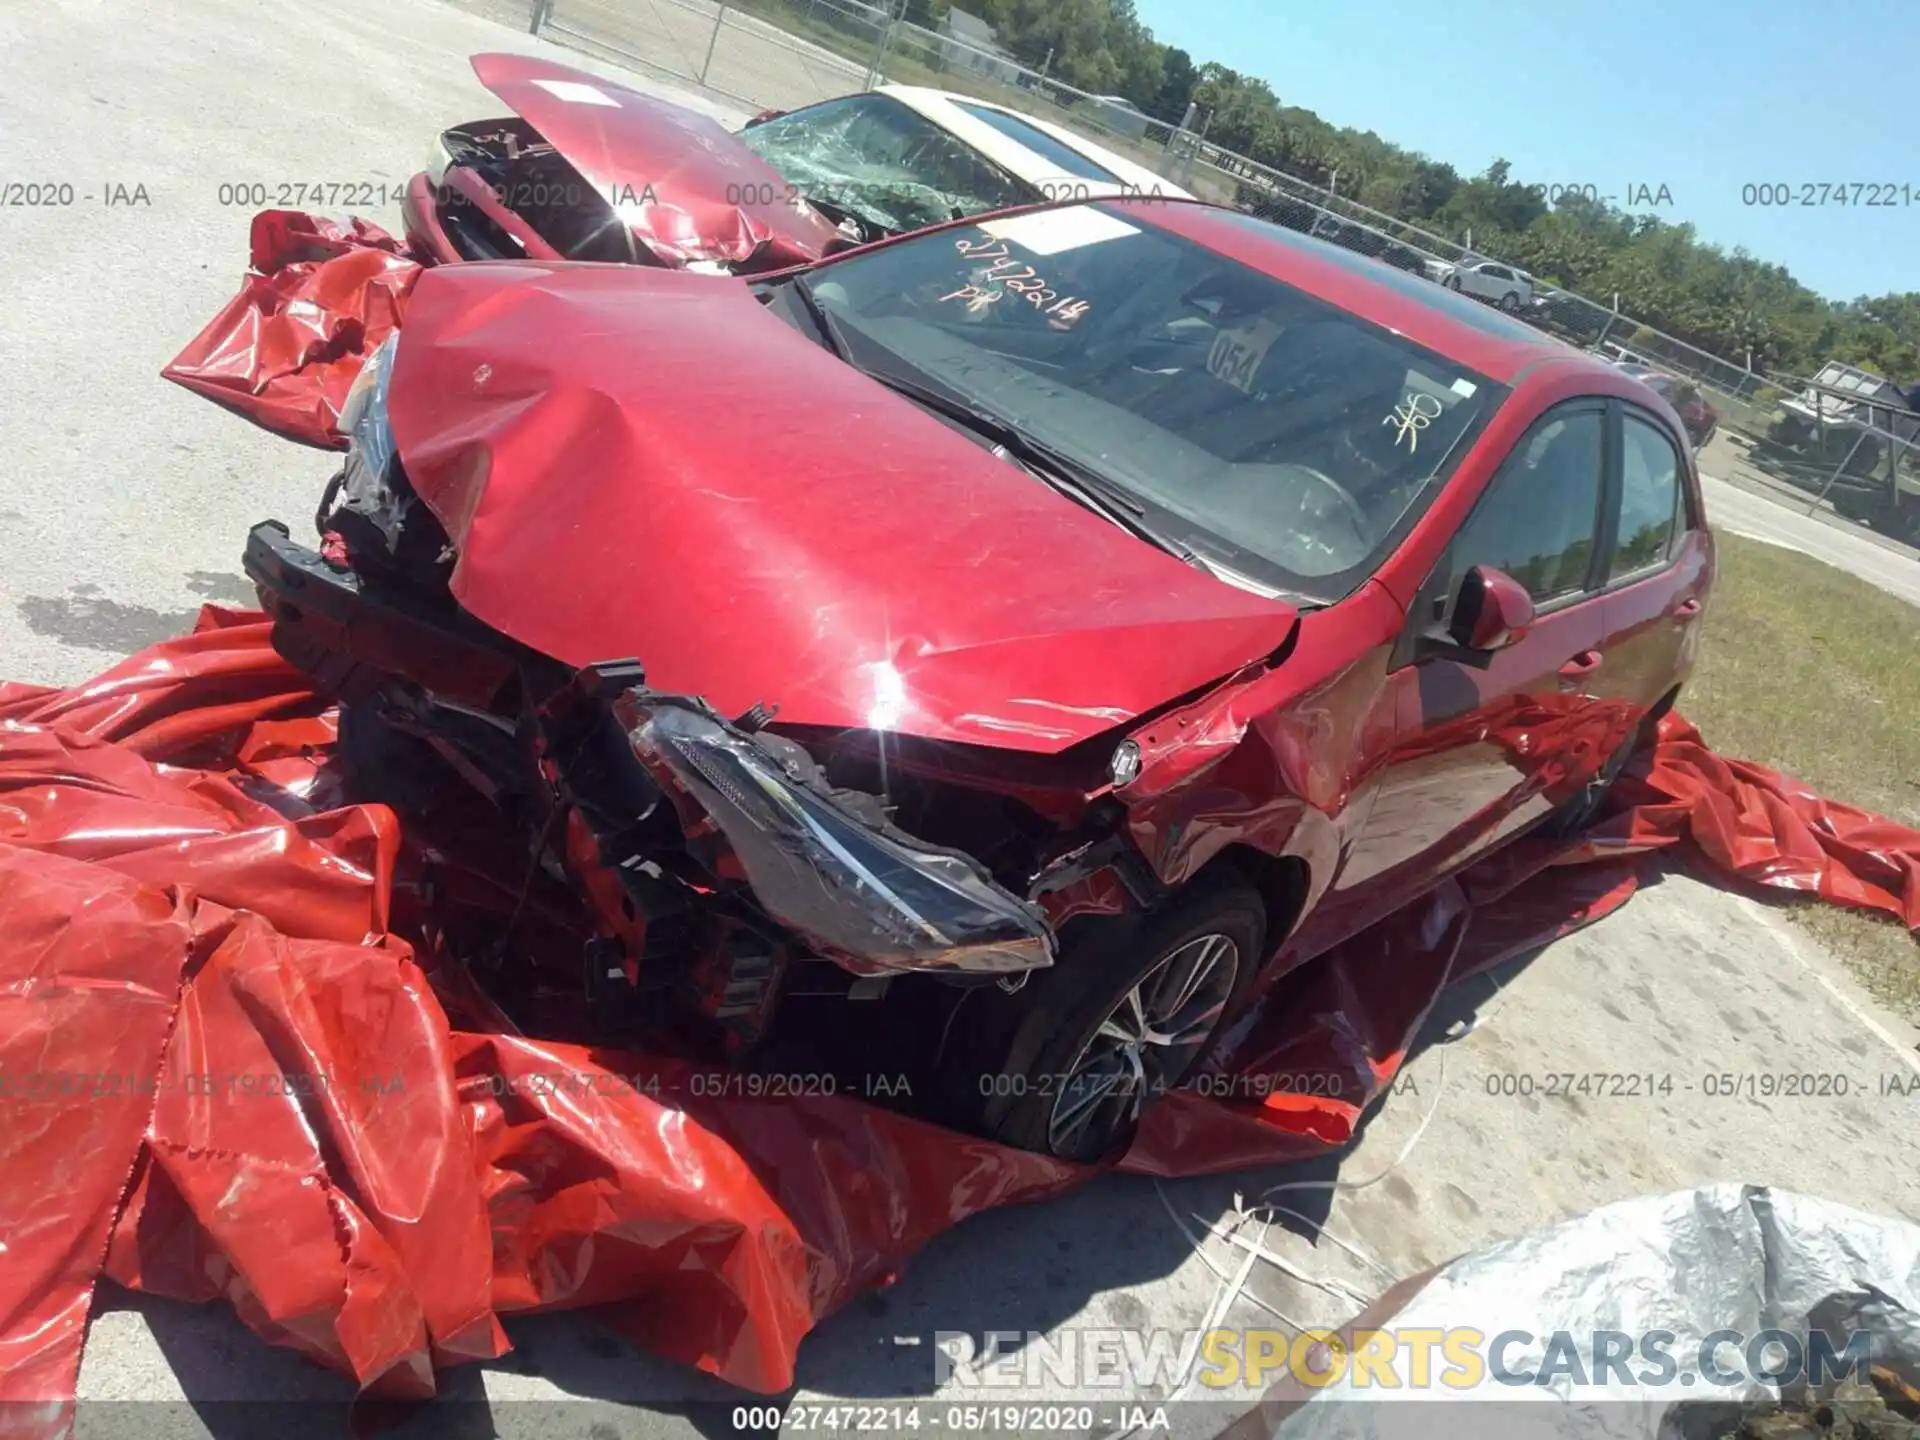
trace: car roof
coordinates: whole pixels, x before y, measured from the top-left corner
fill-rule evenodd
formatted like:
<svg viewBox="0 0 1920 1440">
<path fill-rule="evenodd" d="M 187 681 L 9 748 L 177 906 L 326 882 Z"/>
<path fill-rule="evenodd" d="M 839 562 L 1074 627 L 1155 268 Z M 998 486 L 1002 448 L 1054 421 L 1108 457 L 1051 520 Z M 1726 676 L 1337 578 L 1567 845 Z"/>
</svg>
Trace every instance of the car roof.
<svg viewBox="0 0 1920 1440">
<path fill-rule="evenodd" d="M 888 83 L 875 87 L 948 132 L 1022 180 L 1032 184 L 1070 180 L 1076 187 L 1072 194 L 1120 194 L 1132 191 L 1179 199 L 1190 198 L 1189 192 L 1152 170 L 1063 127 L 1011 107 L 963 93 Z M 1113 184 L 1069 174 L 1056 163 L 964 109 L 970 105 L 1014 118 L 1118 177 L 1118 183 Z"/>
<path fill-rule="evenodd" d="M 1498 383 L 1508 384 L 1543 360 L 1582 365 L 1599 375 L 1618 374 L 1616 367 L 1485 304 L 1351 250 L 1229 208 L 1204 202 L 1168 201 L 1136 196 L 1099 201 L 1100 208 L 1183 236 L 1436 351 Z"/>
<path fill-rule="evenodd" d="M 1616 367 L 1623 373 L 1647 383 L 1658 381 L 1663 383 L 1678 384 L 1687 383 L 1680 377 L 1641 362 L 1623 362 Z"/>
</svg>

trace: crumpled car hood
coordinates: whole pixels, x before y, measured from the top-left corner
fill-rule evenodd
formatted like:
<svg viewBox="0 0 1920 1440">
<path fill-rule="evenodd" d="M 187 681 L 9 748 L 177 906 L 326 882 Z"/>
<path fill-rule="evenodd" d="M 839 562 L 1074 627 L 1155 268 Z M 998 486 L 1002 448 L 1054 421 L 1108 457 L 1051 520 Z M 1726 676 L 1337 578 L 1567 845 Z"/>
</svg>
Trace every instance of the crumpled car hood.
<svg viewBox="0 0 1920 1440">
<path fill-rule="evenodd" d="M 572 165 L 663 264 L 678 266 L 697 261 L 734 265 L 753 257 L 762 269 L 819 258 L 842 233 L 811 207 L 790 200 L 795 188 L 718 123 L 710 118 L 571 67 L 524 55 L 489 53 L 470 57 L 481 83 L 537 130 Z"/>
<path fill-rule="evenodd" d="M 470 613 L 521 642 L 571 665 L 637 656 L 655 687 L 701 695 L 729 715 L 766 701 L 786 723 L 881 730 L 1051 754 L 1215 680 L 1280 648 L 1297 620 L 1290 606 L 1227 585 L 1130 536 L 837 359 L 760 305 L 746 284 L 678 271 L 527 261 L 435 268 L 417 283 L 393 373 L 389 412 L 406 474 L 458 548 L 452 590 Z"/>
</svg>

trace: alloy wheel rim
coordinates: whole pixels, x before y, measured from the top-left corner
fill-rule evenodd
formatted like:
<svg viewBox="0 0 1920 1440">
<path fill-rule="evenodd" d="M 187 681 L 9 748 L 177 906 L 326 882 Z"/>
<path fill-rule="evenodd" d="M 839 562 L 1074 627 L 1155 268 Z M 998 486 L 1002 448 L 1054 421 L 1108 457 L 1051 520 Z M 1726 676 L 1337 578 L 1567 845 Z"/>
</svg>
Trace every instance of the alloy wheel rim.
<svg viewBox="0 0 1920 1440">
<path fill-rule="evenodd" d="M 1099 1147 L 1138 1117 L 1151 1100 L 1181 1078 L 1212 1035 L 1231 995 L 1241 959 L 1234 939 L 1216 932 L 1185 942 L 1152 967 L 1112 1008 L 1063 1075 L 1048 1121 L 1049 1148 L 1058 1154 L 1089 1154 L 1088 1137 L 1100 1136 Z"/>
</svg>

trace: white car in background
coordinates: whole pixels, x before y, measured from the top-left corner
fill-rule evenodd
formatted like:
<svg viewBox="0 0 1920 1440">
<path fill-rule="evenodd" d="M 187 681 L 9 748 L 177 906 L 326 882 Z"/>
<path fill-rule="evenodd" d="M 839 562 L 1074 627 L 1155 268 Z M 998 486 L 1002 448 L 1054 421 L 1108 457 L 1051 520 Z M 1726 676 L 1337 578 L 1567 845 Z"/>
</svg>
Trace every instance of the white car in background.
<svg viewBox="0 0 1920 1440">
<path fill-rule="evenodd" d="M 1526 272 L 1500 262 L 1482 259 L 1466 259 L 1459 262 L 1430 261 L 1424 266 L 1427 276 L 1446 287 L 1490 303 L 1505 311 L 1514 312 L 1526 307 L 1532 300 L 1535 281 Z"/>
<path fill-rule="evenodd" d="M 885 83 L 872 90 L 756 117 L 739 136 L 765 162 L 815 195 L 891 232 L 950 220 L 956 207 L 971 213 L 1040 201 L 1135 195 L 1193 198 L 1188 192 L 1147 167 L 1062 126 L 971 95 L 921 87 Z M 964 204 L 937 213 L 913 202 L 928 189 L 942 201 L 964 196 Z M 860 214 L 878 204 L 885 213 Z"/>
<path fill-rule="evenodd" d="M 716 273 L 749 274 L 812 261 L 838 249 L 987 212 L 1037 203 L 1128 196 L 1194 198 L 1154 170 L 1052 122 L 971 95 L 891 84 L 788 111 L 764 111 L 735 132 L 702 114 L 543 57 L 490 52 L 472 57 L 475 75 L 513 114 L 454 126 L 437 137 L 427 168 L 407 182 L 400 204 L 410 251 L 431 263 L 526 258 L 653 264 Z"/>
</svg>

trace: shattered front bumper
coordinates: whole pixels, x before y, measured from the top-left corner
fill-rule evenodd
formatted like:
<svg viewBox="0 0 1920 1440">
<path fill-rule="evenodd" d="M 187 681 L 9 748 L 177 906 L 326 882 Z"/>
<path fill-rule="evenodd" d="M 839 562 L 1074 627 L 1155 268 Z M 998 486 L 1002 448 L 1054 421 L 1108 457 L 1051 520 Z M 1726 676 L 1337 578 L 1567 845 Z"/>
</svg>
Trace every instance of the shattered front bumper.
<svg viewBox="0 0 1920 1440">
<path fill-rule="evenodd" d="M 487 707 L 516 672 L 516 658 L 511 643 L 459 611 L 439 610 L 411 598 L 388 593 L 370 594 L 362 578 L 292 540 L 284 523 L 265 520 L 250 530 L 242 566 L 257 587 L 262 607 L 274 622 L 273 643 L 282 657 L 314 677 L 324 688 L 349 700 L 360 699 L 387 676 L 402 676 L 439 695 L 476 707 Z"/>
<path fill-rule="evenodd" d="M 1007 976 L 1052 964 L 1054 937 L 1043 910 L 1000 887 L 975 859 L 861 817 L 833 794 L 801 747 L 734 726 L 697 698 L 647 689 L 631 661 L 583 672 L 652 785 L 673 803 L 688 850 L 717 881 L 743 881 L 763 911 L 811 951 L 862 977 L 910 972 L 982 977 Z M 376 587 L 291 540 L 284 526 L 270 520 L 253 528 L 243 562 L 275 624 L 274 645 L 287 659 L 349 699 L 398 677 L 442 698 L 468 705 L 488 705 L 516 668 L 510 644 L 456 610 L 438 612 L 407 596 Z"/>
</svg>

